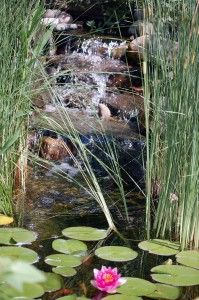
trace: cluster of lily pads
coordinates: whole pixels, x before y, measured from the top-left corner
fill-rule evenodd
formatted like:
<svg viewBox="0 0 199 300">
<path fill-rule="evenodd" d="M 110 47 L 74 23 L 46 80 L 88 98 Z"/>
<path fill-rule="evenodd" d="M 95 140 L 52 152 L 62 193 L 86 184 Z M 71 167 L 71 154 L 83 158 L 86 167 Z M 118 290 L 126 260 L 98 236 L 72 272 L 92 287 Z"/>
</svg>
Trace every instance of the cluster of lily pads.
<svg viewBox="0 0 199 300">
<path fill-rule="evenodd" d="M 106 238 L 109 232 L 106 230 L 89 227 L 78 227 L 65 228 L 62 232 L 63 236 L 68 239 L 62 238 L 55 239 L 52 243 L 52 248 L 59 253 L 50 255 L 45 258 L 45 262 L 52 267 L 53 273 L 41 272 L 31 265 L 38 261 L 38 256 L 36 252 L 21 245 L 25 244 L 29 244 L 36 240 L 36 235 L 34 232 L 19 228 L 0 228 L 0 244 L 5 245 L 0 247 L 0 291 L 3 289 L 11 291 L 12 300 L 22 299 L 27 300 L 40 297 L 46 292 L 54 291 L 60 289 L 63 285 L 63 277 L 69 277 L 74 276 L 77 272 L 76 267 L 80 266 L 89 253 L 85 242 L 102 240 Z M 154 299 L 179 299 L 181 292 L 180 287 L 185 286 L 199 285 L 199 252 L 195 250 L 180 251 L 179 244 L 165 240 L 153 239 L 154 240 L 144 241 L 138 244 L 139 248 L 150 253 L 163 256 L 174 256 L 178 265 L 160 265 L 151 269 L 152 274 L 151 276 L 155 283 L 143 279 L 132 277 L 125 277 L 125 284 L 118 287 L 115 294 L 109 295 L 105 295 L 105 300 L 124 300 L 128 299 L 135 300 L 140 300 L 143 296 Z M 101 246 L 95 250 L 94 254 L 105 261 L 124 262 L 133 260 L 138 256 L 137 252 L 128 247 L 122 246 Z M 77 297 L 75 294 L 58 298 L 61 300 L 89 299 L 87 298 Z M 13 280 L 15 273 L 18 275 L 17 280 Z M 7 258 L 2 261 L 2 257 Z"/>
</svg>

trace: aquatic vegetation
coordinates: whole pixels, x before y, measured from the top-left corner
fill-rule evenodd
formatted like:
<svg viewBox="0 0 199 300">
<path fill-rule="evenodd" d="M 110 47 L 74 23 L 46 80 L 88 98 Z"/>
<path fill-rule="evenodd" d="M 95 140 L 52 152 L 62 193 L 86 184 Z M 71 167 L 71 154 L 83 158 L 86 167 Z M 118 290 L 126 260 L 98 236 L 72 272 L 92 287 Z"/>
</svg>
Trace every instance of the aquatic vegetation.
<svg viewBox="0 0 199 300">
<path fill-rule="evenodd" d="M 155 237 L 160 238 L 167 238 L 171 240 L 179 240 L 182 248 L 199 248 L 199 228 L 198 224 L 199 214 L 198 204 L 199 200 L 198 188 L 199 184 L 199 158 L 198 154 L 199 136 L 199 120 L 198 116 L 199 106 L 198 97 L 199 93 L 197 76 L 198 72 L 197 60 L 198 56 L 198 5 L 197 1 L 160 1 L 146 0 L 145 2 L 151 10 L 150 20 L 154 23 L 155 31 L 149 50 L 144 57 L 145 87 L 145 105 L 147 125 L 147 143 L 148 147 L 147 158 L 147 200 L 146 219 L 148 239 Z M 155 201 L 152 197 L 154 181 L 159 184 L 159 191 Z M 148 128 L 150 123 L 152 127 Z"/>
<path fill-rule="evenodd" d="M 114 268 L 102 266 L 101 269 L 102 270 L 94 269 L 94 280 L 91 281 L 91 284 L 96 288 L 102 291 L 104 291 L 108 293 L 116 293 L 118 287 L 122 285 L 126 282 L 126 279 L 122 277 L 120 273 L 118 273 L 118 269 L 116 268 Z"/>
</svg>

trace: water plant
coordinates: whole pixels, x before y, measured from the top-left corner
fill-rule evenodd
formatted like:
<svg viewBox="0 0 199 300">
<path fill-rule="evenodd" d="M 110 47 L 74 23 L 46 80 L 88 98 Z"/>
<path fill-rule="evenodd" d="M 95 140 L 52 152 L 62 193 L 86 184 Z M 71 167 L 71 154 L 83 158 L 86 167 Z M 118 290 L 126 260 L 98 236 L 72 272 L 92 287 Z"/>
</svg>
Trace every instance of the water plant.
<svg viewBox="0 0 199 300">
<path fill-rule="evenodd" d="M 150 9 L 149 20 L 153 22 L 156 31 L 150 40 L 148 50 L 144 60 L 145 80 L 145 94 L 146 120 L 151 120 L 146 122 L 147 128 L 148 155 L 147 160 L 147 205 L 146 220 L 148 232 L 148 237 L 160 237 L 179 240 L 182 248 L 192 247 L 197 249 L 199 245 L 198 206 L 198 185 L 199 181 L 198 164 L 199 127 L 198 118 L 198 86 L 197 77 L 198 69 L 196 61 L 198 56 L 197 29 L 198 2 L 192 1 L 154 1 L 146 1 L 145 3 Z M 155 187 L 159 186 L 159 192 L 156 196 L 156 201 L 153 201 L 151 196 Z M 175 18 L 173 18 L 174 4 L 175 6 Z"/>
<path fill-rule="evenodd" d="M 0 162 L 1 166 L 0 177 L 0 211 L 11 215 L 13 211 L 12 199 L 14 186 L 24 188 L 25 174 L 27 155 L 26 141 L 31 100 L 32 68 L 34 65 L 34 60 L 30 52 L 30 44 L 35 32 L 38 27 L 39 20 L 42 12 L 42 7 L 38 5 L 39 1 L 33 2 L 23 0 L 18 3 L 15 1 L 8 2 L 3 0 L 1 4 L 0 16 L 1 20 L 0 28 L 1 32 L 0 42 L 2 46 L 1 51 L 0 96 L 1 94 L 0 125 Z"/>
</svg>

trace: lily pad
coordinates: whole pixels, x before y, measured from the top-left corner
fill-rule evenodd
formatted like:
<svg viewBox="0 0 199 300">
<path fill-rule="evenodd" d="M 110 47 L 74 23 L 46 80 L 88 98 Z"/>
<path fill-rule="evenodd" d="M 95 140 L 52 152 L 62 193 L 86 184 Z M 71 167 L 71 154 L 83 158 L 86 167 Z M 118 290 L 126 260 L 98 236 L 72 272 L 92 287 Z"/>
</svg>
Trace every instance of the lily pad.
<svg viewBox="0 0 199 300">
<path fill-rule="evenodd" d="M 45 262 L 50 265 L 55 266 L 71 267 L 75 267 L 81 265 L 81 263 L 82 263 L 80 258 L 76 256 L 63 254 L 54 254 L 50 255 L 45 258 Z"/>
<path fill-rule="evenodd" d="M 0 214 L 0 225 L 7 225 L 13 223 L 14 220 L 13 217 L 11 217 L 4 215 Z"/>
<path fill-rule="evenodd" d="M 84 255 L 87 250 L 87 245 L 81 241 L 69 239 L 70 240 L 59 239 L 57 239 L 53 241 L 52 246 L 53 249 L 59 252 L 67 254 L 80 255 Z"/>
<path fill-rule="evenodd" d="M 109 295 L 109 296 L 104 298 L 104 299 L 109 300 L 140 300 L 143 298 L 135 296 L 131 295 L 133 296 L 127 295 L 122 295 L 116 294 L 114 295 Z"/>
<path fill-rule="evenodd" d="M 106 246 L 98 248 L 95 252 L 95 255 L 103 259 L 111 261 L 119 261 L 117 262 L 129 261 L 134 259 L 137 257 L 138 253 L 134 251 L 130 248 L 121 246 Z"/>
<path fill-rule="evenodd" d="M 59 274 L 65 277 L 70 277 L 76 275 L 76 273 L 77 273 L 75 269 L 70 267 L 66 267 L 58 266 L 59 267 L 52 268 L 52 271 L 57 274 Z"/>
<path fill-rule="evenodd" d="M 91 227 L 84 226 L 80 227 L 78 226 L 76 227 L 70 227 L 63 230 L 62 233 L 65 236 L 69 238 L 85 241 L 97 241 L 103 239 L 107 237 L 107 230 L 99 229 Z"/>
<path fill-rule="evenodd" d="M 199 270 L 191 268 L 185 266 L 173 265 L 160 265 L 151 269 L 152 273 L 153 272 L 157 274 L 152 274 L 152 278 L 156 281 L 167 284 L 175 286 L 187 286 L 198 285 L 199 283 Z"/>
<path fill-rule="evenodd" d="M 3 246 L 1 247 L 0 248 L 0 257 L 3 256 L 8 257 L 11 259 L 18 260 L 18 259 L 26 262 L 30 264 L 32 264 L 38 261 L 38 256 L 36 252 L 30 249 L 22 247 L 12 246 Z"/>
<path fill-rule="evenodd" d="M 75 295 L 70 295 L 59 298 L 57 299 L 62 300 L 76 300 L 77 298 L 78 297 L 74 294 Z"/>
<path fill-rule="evenodd" d="M 155 284 L 156 288 L 156 290 L 151 294 L 147 295 L 147 298 L 157 299 L 161 298 L 165 299 L 174 300 L 179 298 L 181 293 L 181 289 L 179 287 L 169 286 L 171 285 L 159 284 Z"/>
<path fill-rule="evenodd" d="M 17 244 L 30 244 L 37 239 L 37 234 L 34 232 L 26 229 L 15 227 L 17 228 L 0 228 L 0 244 L 10 245 Z"/>
<path fill-rule="evenodd" d="M 43 272 L 46 278 L 46 281 L 41 284 L 45 292 L 52 292 L 58 290 L 62 287 L 63 283 L 63 280 L 61 276 L 57 274 L 49 272 Z"/>
<path fill-rule="evenodd" d="M 188 251 L 183 251 L 179 253 L 176 255 L 177 261 L 178 263 L 191 267 L 198 269 L 199 269 L 199 251 L 193 250 L 186 250 Z"/>
<path fill-rule="evenodd" d="M 127 281 L 126 283 L 117 289 L 117 292 L 125 295 L 132 296 L 130 295 L 137 296 L 144 296 L 150 294 L 155 291 L 156 287 L 155 284 L 143 279 L 131 277 L 126 277 Z"/>
<path fill-rule="evenodd" d="M 151 253 L 158 255 L 167 256 L 169 256 L 177 254 L 180 250 L 180 245 L 176 243 L 168 241 L 169 240 L 153 239 L 151 240 L 143 241 L 138 244 L 138 247 L 143 250 L 148 251 Z"/>
<path fill-rule="evenodd" d="M 18 297 L 20 299 L 33 298 L 37 298 L 43 295 L 44 294 L 44 290 L 42 286 L 39 284 L 35 284 L 25 283 L 22 290 L 17 290 L 13 289 L 15 297 L 15 298 Z M 24 298 L 21 298 L 22 297 Z"/>
</svg>

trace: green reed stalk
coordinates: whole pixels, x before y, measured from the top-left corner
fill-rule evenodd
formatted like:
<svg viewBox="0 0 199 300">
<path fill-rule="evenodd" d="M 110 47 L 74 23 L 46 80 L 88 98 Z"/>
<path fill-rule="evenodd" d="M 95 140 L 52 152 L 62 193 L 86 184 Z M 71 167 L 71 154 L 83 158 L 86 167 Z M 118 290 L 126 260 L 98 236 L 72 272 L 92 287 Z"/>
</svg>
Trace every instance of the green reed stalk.
<svg viewBox="0 0 199 300">
<path fill-rule="evenodd" d="M 31 47 L 31 41 L 38 26 L 42 11 L 42 7 L 38 5 L 39 1 L 33 1 L 23 0 L 19 1 L 11 0 L 10 1 L 2 0 L 0 11 L 0 42 L 1 46 L 0 55 L 0 97 L 1 101 L 0 110 L 0 212 L 7 214 L 12 214 L 13 210 L 12 198 L 15 185 L 23 189 L 25 184 L 26 150 L 27 132 L 31 100 L 31 93 L 33 69 L 35 61 Z"/>
<path fill-rule="evenodd" d="M 148 231 L 152 225 L 156 237 L 159 237 L 175 239 L 180 241 L 182 248 L 189 247 L 199 248 L 199 231 L 198 227 L 199 211 L 199 159 L 198 155 L 199 147 L 199 104 L 198 100 L 199 92 L 197 75 L 199 70 L 197 65 L 199 52 L 198 39 L 198 6 L 195 1 L 184 0 L 184 1 L 155 1 L 146 1 L 150 9 L 150 13 L 149 18 L 153 23 L 155 30 L 154 35 L 150 37 L 150 48 L 148 57 L 150 64 L 146 78 L 146 84 L 150 87 L 151 101 L 150 107 L 153 117 L 151 122 L 150 139 L 148 146 L 150 154 L 148 158 L 148 165 L 150 176 L 150 180 L 159 184 L 160 188 L 160 192 L 157 205 L 151 199 L 151 190 L 148 188 L 148 203 L 147 207 L 151 207 L 155 205 L 154 222 L 151 221 L 148 213 L 147 216 L 147 225 Z"/>
</svg>

